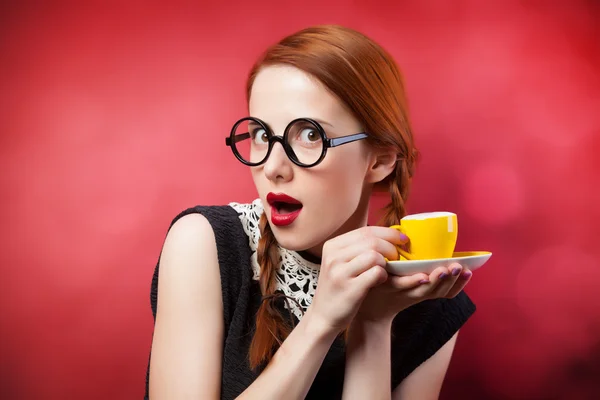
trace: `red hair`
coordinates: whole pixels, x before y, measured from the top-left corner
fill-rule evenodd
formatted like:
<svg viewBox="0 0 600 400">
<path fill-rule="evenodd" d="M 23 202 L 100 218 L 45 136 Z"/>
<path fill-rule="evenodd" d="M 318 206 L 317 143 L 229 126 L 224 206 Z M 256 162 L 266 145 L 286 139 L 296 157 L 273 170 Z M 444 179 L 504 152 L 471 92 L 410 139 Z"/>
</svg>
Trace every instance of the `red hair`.
<svg viewBox="0 0 600 400">
<path fill-rule="evenodd" d="M 335 25 L 322 25 L 304 29 L 285 38 L 267 49 L 251 69 L 247 82 L 247 99 L 249 100 L 254 79 L 263 67 L 283 64 L 295 67 L 315 77 L 340 99 L 362 124 L 369 136 L 367 140 L 372 146 L 395 149 L 398 159 L 395 171 L 378 184 L 378 188 L 389 192 L 391 201 L 384 209 L 381 223 L 385 226 L 398 224 L 405 213 L 405 207 L 417 154 L 410 125 L 403 78 L 393 58 L 379 45 L 363 34 L 349 28 Z M 292 328 L 276 309 L 269 298 L 262 302 L 256 317 L 256 329 L 250 346 L 249 355 L 250 366 L 254 368 L 269 361 L 279 345 L 289 334 Z M 261 271 L 259 283 L 263 296 L 268 297 L 274 294 L 276 287 L 276 276 L 278 264 L 277 243 L 264 213 L 260 221 L 261 238 L 258 245 L 257 256 Z"/>
</svg>

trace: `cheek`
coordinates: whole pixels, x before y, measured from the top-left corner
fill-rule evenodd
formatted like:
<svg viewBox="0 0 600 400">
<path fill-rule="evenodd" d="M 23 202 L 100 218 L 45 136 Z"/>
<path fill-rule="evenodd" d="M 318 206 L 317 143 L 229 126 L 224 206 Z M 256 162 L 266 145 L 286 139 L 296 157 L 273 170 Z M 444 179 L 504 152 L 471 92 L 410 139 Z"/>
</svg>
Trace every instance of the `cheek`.
<svg viewBox="0 0 600 400">
<path fill-rule="evenodd" d="M 326 208 L 339 210 L 356 207 L 361 197 L 364 180 L 365 169 L 361 163 L 362 160 L 356 159 L 356 161 L 350 162 L 345 161 L 337 164 L 332 163 L 322 176 L 315 188 L 321 192 L 321 201 L 327 205 Z"/>
<path fill-rule="evenodd" d="M 253 170 L 251 170 L 251 174 L 252 180 L 257 191 L 261 194 L 262 187 L 264 186 L 263 180 L 260 172 Z"/>
<path fill-rule="evenodd" d="M 253 169 L 250 170 L 252 179 L 255 185 L 258 186 L 260 182 L 260 174 L 257 170 Z"/>
<path fill-rule="evenodd" d="M 352 191 L 362 187 L 364 182 L 367 168 L 367 162 L 362 155 L 355 151 L 356 152 L 349 152 L 334 160 L 329 167 L 330 175 L 329 179 L 342 191 Z"/>
</svg>

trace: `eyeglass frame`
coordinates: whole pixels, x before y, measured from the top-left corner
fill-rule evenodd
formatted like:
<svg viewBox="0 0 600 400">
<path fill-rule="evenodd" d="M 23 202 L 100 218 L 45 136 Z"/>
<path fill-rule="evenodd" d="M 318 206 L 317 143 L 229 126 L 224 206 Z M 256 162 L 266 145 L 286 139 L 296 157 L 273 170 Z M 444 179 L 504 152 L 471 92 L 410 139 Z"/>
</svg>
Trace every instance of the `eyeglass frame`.
<svg viewBox="0 0 600 400">
<path fill-rule="evenodd" d="M 229 137 L 226 137 L 226 145 L 229 146 L 237 159 L 244 164 L 252 167 L 264 164 L 268 159 L 275 143 L 278 142 L 282 145 L 287 156 L 295 165 L 305 168 L 310 168 L 315 166 L 322 162 L 326 155 L 328 149 L 356 141 L 368 138 L 368 134 L 364 132 L 333 138 L 328 138 L 322 126 L 316 121 L 310 118 L 298 118 L 293 120 L 286 126 L 283 136 L 274 135 L 273 132 L 266 123 L 257 118 L 251 117 L 244 117 L 235 122 L 231 130 Z M 316 127 L 323 143 L 321 155 L 313 164 L 305 164 L 299 161 L 296 155 L 287 140 L 290 128 L 295 124 L 302 121 L 308 122 Z M 255 122 L 270 135 L 268 139 L 268 149 L 266 154 L 260 162 L 254 163 L 248 161 L 243 158 L 234 143 L 250 138 L 250 133 L 246 132 L 241 134 L 236 134 L 237 127 L 246 120 Z"/>
</svg>

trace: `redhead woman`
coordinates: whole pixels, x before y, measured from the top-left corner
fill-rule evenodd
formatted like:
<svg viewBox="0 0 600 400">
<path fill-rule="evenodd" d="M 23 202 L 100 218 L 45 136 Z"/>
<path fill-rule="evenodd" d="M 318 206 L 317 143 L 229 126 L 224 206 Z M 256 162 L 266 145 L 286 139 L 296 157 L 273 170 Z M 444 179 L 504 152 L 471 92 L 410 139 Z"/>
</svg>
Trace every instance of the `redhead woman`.
<svg viewBox="0 0 600 400">
<path fill-rule="evenodd" d="M 249 168 L 258 194 L 254 202 L 196 206 L 183 211 L 171 221 L 152 281 L 151 300 L 155 322 L 145 395 L 151 399 L 437 399 L 452 355 L 458 332 L 476 309 L 463 290 L 473 274 L 458 263 L 430 272 L 397 277 L 386 272 L 386 260 L 398 260 L 397 248 L 411 239 L 391 227 L 403 218 L 417 156 L 402 77 L 394 60 L 383 48 L 363 34 L 349 28 L 329 25 L 308 28 L 286 37 L 265 51 L 249 73 L 247 84 L 248 114 L 236 120 L 224 143 L 232 150 L 232 162 L 241 162 Z M 377 226 L 367 225 L 370 199 L 375 191 L 388 191 L 391 200 Z"/>
</svg>

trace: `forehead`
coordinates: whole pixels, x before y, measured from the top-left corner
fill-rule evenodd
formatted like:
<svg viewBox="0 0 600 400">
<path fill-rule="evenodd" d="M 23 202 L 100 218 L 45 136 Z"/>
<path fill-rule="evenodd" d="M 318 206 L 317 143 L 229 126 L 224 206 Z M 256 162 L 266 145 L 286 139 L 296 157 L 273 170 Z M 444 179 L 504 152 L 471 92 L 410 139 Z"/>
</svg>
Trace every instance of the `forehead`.
<svg viewBox="0 0 600 400">
<path fill-rule="evenodd" d="M 324 120 L 336 126 L 351 128 L 347 125 L 355 125 L 354 118 L 339 99 L 329 91 L 317 79 L 294 67 L 281 65 L 265 67 L 257 74 L 251 90 L 249 105 L 250 115 L 265 121 L 275 130 L 283 130 L 290 121 L 297 118 L 305 117 Z"/>
</svg>

